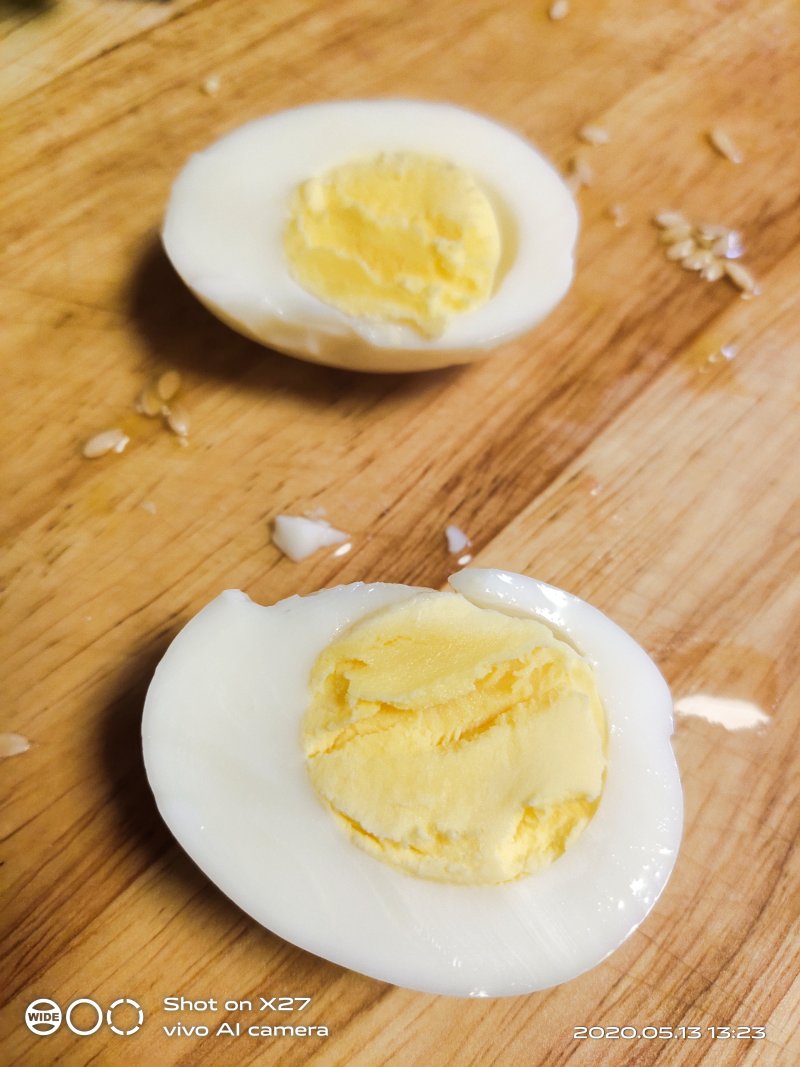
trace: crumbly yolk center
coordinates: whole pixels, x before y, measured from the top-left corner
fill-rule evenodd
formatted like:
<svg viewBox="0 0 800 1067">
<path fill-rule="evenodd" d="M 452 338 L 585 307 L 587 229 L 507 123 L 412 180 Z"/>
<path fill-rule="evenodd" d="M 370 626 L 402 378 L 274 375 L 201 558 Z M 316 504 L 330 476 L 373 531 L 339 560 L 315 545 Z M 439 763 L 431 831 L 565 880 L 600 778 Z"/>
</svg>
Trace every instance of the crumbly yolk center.
<svg viewBox="0 0 800 1067">
<path fill-rule="evenodd" d="M 501 254 L 501 237 L 497 219 L 488 197 L 470 173 L 443 159 L 405 152 L 345 164 L 301 184 L 293 193 L 283 246 L 293 278 L 321 300 L 352 316 L 407 326 L 432 339 L 442 334 L 453 316 L 476 309 L 491 296 Z"/>
<path fill-rule="evenodd" d="M 485 885 L 506 882 L 540 869 L 557 859 L 587 825 L 598 805 L 605 774 L 606 719 L 590 665 L 542 623 L 477 607 L 456 593 L 422 593 L 358 622 L 324 650 L 312 670 L 310 703 L 303 721 L 302 738 L 310 779 L 321 800 L 356 845 L 409 874 L 446 882 Z"/>
</svg>

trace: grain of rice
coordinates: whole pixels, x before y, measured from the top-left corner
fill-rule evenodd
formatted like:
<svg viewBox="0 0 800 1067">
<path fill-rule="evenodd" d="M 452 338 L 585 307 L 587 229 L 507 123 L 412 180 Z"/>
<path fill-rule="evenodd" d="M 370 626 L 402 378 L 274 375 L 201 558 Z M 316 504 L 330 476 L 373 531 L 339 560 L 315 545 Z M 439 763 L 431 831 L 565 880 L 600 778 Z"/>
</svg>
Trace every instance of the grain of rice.
<svg viewBox="0 0 800 1067">
<path fill-rule="evenodd" d="M 165 410 L 165 418 L 167 425 L 171 431 L 179 437 L 184 438 L 188 435 L 190 424 L 188 413 L 182 404 L 178 403 Z"/>
<path fill-rule="evenodd" d="M 701 270 L 701 277 L 708 282 L 715 282 L 721 279 L 725 273 L 725 268 L 722 262 L 713 258 L 712 261 L 705 267 Z"/>
<path fill-rule="evenodd" d="M 161 412 L 162 402 L 155 386 L 151 382 L 143 388 L 135 405 L 137 411 L 142 414 L 148 417 L 157 417 Z"/>
<path fill-rule="evenodd" d="M 681 241 L 693 236 L 693 229 L 691 225 L 687 223 L 674 226 L 662 230 L 660 237 L 661 242 L 668 245 Z"/>
<path fill-rule="evenodd" d="M 624 204 L 617 203 L 612 205 L 608 209 L 608 214 L 618 228 L 626 225 L 630 222 L 630 217 L 627 209 Z"/>
<path fill-rule="evenodd" d="M 681 240 L 667 248 L 666 252 L 666 256 L 669 260 L 676 261 L 682 260 L 692 254 L 696 249 L 696 244 L 692 238 L 686 238 L 685 240 Z"/>
<path fill-rule="evenodd" d="M 708 133 L 708 137 L 711 144 L 718 153 L 730 161 L 735 164 L 739 164 L 743 161 L 744 157 L 741 151 L 732 138 L 728 133 L 719 127 L 715 127 Z"/>
<path fill-rule="evenodd" d="M 173 399 L 180 389 L 181 385 L 181 375 L 176 371 L 172 370 L 164 373 L 158 378 L 156 389 L 158 395 L 163 402 L 168 402 Z"/>
<path fill-rule="evenodd" d="M 569 14 L 570 10 L 569 0 L 555 0 L 551 4 L 548 10 L 548 16 L 553 21 L 558 21 L 563 19 Z"/>
<path fill-rule="evenodd" d="M 714 259 L 713 255 L 707 250 L 700 250 L 693 252 L 681 261 L 681 266 L 685 269 L 693 271 L 697 271 L 701 270 L 710 264 Z"/>
<path fill-rule="evenodd" d="M 574 192 L 580 191 L 581 187 L 588 187 L 592 185 L 594 181 L 594 171 L 586 160 L 579 156 L 574 156 L 570 162 L 570 172 L 567 180 L 570 187 Z"/>
<path fill-rule="evenodd" d="M 724 263 L 724 268 L 725 272 L 734 285 L 742 291 L 743 295 L 750 296 L 755 296 L 761 291 L 754 277 L 749 270 L 740 263 L 727 259 Z"/>
<path fill-rule="evenodd" d="M 689 221 L 683 213 L 669 210 L 665 210 L 660 212 L 654 216 L 654 221 L 657 226 L 663 229 L 667 229 L 672 227 L 690 225 Z"/>
<path fill-rule="evenodd" d="M 610 140 L 610 136 L 608 132 L 605 128 L 599 126 L 588 124 L 580 128 L 578 132 L 578 137 L 585 142 L 593 146 L 599 146 L 608 144 Z"/>
<path fill-rule="evenodd" d="M 129 442 L 129 438 L 119 427 L 101 432 L 95 435 L 84 444 L 82 451 L 83 456 L 90 459 L 102 457 L 112 451 L 119 453 L 123 451 Z"/>
<path fill-rule="evenodd" d="M 710 224 L 701 224 L 696 227 L 698 241 L 710 245 L 720 238 L 725 238 L 731 232 L 728 227 Z"/>
</svg>

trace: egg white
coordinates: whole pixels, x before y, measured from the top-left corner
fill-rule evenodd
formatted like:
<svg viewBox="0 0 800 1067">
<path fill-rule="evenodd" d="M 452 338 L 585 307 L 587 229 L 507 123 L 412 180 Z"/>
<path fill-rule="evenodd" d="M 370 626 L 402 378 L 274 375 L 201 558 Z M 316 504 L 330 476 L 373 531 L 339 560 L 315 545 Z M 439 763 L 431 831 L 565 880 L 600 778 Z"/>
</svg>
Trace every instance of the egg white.
<svg viewBox="0 0 800 1067">
<path fill-rule="evenodd" d="M 191 158 L 173 185 L 163 228 L 163 242 L 168 256 L 188 286 L 207 307 L 236 330 L 279 351 L 320 363 L 371 371 L 409 371 L 470 361 L 536 325 L 562 298 L 571 284 L 578 217 L 574 199 L 553 166 L 523 138 L 489 119 L 451 105 L 403 100 L 360 100 L 309 105 L 273 114 L 241 126 Z M 313 296 L 291 278 L 283 252 L 283 236 L 291 195 L 297 185 L 340 164 L 389 152 L 407 151 L 442 157 L 472 172 L 490 198 L 500 225 L 504 246 L 495 293 L 482 307 L 454 318 L 440 338 L 428 339 L 408 327 L 349 316 Z"/>
<path fill-rule="evenodd" d="M 682 791 L 671 744 L 672 708 L 669 690 L 652 661 L 630 636 L 589 604 L 551 586 L 510 572 L 472 569 L 453 575 L 450 585 L 476 604 L 517 615 L 535 616 L 552 627 L 593 662 L 609 723 L 607 780 L 598 811 L 576 843 L 547 870 L 505 885 L 482 887 L 448 885 L 414 878 L 376 860 L 351 843 L 320 803 L 308 779 L 300 743 L 300 726 L 308 698 L 308 677 L 318 654 L 338 633 L 371 612 L 414 595 L 419 590 L 401 585 L 356 583 L 261 607 L 237 590 L 223 593 L 181 630 L 158 666 L 146 698 L 142 730 L 146 771 L 161 814 L 180 844 L 222 891 L 259 922 L 292 943 L 329 960 L 378 979 L 425 992 L 476 997 L 522 994 L 560 984 L 596 965 L 634 931 L 654 905 L 673 868 L 682 832 Z"/>
</svg>

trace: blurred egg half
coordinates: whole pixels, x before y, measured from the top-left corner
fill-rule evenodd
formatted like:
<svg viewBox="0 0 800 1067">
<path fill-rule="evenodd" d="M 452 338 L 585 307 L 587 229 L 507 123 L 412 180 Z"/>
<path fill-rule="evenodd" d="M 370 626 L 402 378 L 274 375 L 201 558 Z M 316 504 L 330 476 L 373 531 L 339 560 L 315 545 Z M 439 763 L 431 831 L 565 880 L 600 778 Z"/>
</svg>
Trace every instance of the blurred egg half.
<svg viewBox="0 0 800 1067">
<path fill-rule="evenodd" d="M 307 105 L 251 121 L 192 157 L 174 183 L 162 230 L 166 253 L 189 288 L 218 317 L 243 334 L 274 349 L 310 361 L 365 371 L 411 371 L 469 362 L 531 329 L 559 303 L 571 284 L 579 215 L 569 190 L 552 165 L 523 138 L 494 121 L 452 105 L 402 100 L 363 100 Z"/>
</svg>

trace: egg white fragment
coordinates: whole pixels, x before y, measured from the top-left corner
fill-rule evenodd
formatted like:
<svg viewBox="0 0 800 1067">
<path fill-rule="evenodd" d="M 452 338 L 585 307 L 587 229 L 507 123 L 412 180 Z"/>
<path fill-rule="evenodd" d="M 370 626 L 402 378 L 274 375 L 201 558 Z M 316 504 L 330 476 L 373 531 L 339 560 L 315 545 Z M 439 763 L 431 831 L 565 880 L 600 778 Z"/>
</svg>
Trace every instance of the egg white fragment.
<svg viewBox="0 0 800 1067">
<path fill-rule="evenodd" d="M 316 362 L 370 371 L 411 371 L 471 361 L 535 326 L 564 297 L 573 277 L 573 253 L 578 227 L 577 207 L 566 185 L 549 162 L 517 134 L 487 118 L 450 105 L 404 100 L 364 100 L 315 104 L 274 114 L 241 126 L 191 158 L 174 184 L 163 227 L 163 244 L 175 268 L 195 295 L 215 314 L 238 331 L 277 350 Z M 283 239 L 292 195 L 300 184 L 336 166 L 386 153 L 410 152 L 443 158 L 472 173 L 491 201 L 501 230 L 503 249 L 495 291 L 485 304 L 454 319 L 440 338 L 425 337 L 408 326 L 349 316 L 307 292 L 291 276 L 284 256 Z"/>
<path fill-rule="evenodd" d="M 350 535 L 332 527 L 325 519 L 316 519 L 300 516 L 278 515 L 273 521 L 272 541 L 287 557 L 296 562 L 306 558 L 321 548 L 342 544 L 348 541 Z"/>
<path fill-rule="evenodd" d="M 259 922 L 297 946 L 366 975 L 425 992 L 477 997 L 521 994 L 563 983 L 599 963 L 635 930 L 654 905 L 674 866 L 682 828 L 682 790 L 671 746 L 672 704 L 668 689 L 654 664 L 629 635 L 591 606 L 552 586 L 506 571 L 466 570 L 451 577 L 451 586 L 477 605 L 542 620 L 581 651 L 594 667 L 609 726 L 607 775 L 600 806 L 579 840 L 549 868 L 538 874 L 498 886 L 456 886 L 409 877 L 361 851 L 343 835 L 314 793 L 306 772 L 298 733 L 308 697 L 308 678 L 316 658 L 337 634 L 367 614 L 415 595 L 418 589 L 400 585 L 355 583 L 261 608 L 239 591 L 224 592 L 183 629 L 160 662 L 147 695 L 142 726 L 146 772 L 163 818 L 186 851 L 226 894 Z"/>
</svg>

